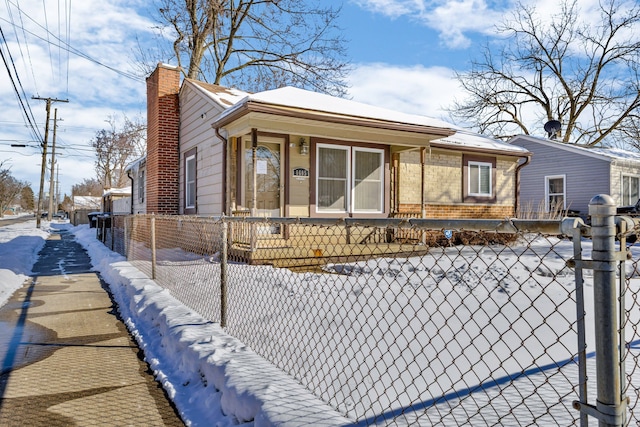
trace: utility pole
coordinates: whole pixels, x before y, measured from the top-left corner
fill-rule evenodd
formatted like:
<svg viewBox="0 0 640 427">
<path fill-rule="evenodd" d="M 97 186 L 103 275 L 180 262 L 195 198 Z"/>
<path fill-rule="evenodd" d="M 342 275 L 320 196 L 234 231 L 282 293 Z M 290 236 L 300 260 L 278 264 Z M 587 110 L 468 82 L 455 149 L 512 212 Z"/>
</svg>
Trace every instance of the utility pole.
<svg viewBox="0 0 640 427">
<path fill-rule="evenodd" d="M 55 152 L 56 144 L 57 118 L 57 107 L 54 111 L 54 127 L 53 132 L 52 151 L 52 155 L 50 173 L 50 182 L 49 201 L 48 216 L 48 220 L 51 221 L 53 213 L 54 205 L 54 195 L 55 189 L 54 185 L 55 177 Z"/>
<path fill-rule="evenodd" d="M 61 203 L 60 200 L 59 181 L 59 167 L 60 165 L 58 163 L 57 167 L 56 178 L 56 182 L 55 189 L 56 187 L 55 198 L 55 206 L 57 207 Z"/>
<path fill-rule="evenodd" d="M 41 145 L 42 149 L 42 158 L 40 184 L 38 202 L 36 216 L 36 227 L 39 228 L 41 227 L 41 206 L 43 197 L 44 181 L 46 170 L 46 156 L 48 140 L 48 136 L 50 116 L 50 110 L 52 102 L 70 102 L 67 100 L 63 100 L 51 98 L 32 97 L 32 99 L 42 100 L 46 101 L 46 116 L 45 131 L 44 140 Z"/>
</svg>

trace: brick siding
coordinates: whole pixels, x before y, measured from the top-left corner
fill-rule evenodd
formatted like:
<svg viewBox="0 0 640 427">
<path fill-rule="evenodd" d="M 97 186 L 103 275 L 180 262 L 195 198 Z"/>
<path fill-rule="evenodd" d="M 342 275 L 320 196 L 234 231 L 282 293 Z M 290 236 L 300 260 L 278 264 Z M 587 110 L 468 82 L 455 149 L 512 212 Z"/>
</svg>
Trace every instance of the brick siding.
<svg viewBox="0 0 640 427">
<path fill-rule="evenodd" d="M 514 206 L 504 205 L 461 204 L 425 204 L 425 218 L 444 219 L 486 219 L 509 218 L 515 217 L 515 211 Z M 420 217 L 420 204 L 403 204 L 399 206 L 399 212 L 400 216 L 411 214 L 416 217 Z"/>
<path fill-rule="evenodd" d="M 179 214 L 179 105 L 180 69 L 161 65 L 147 78 L 147 207 L 147 213 L 168 214 Z"/>
</svg>

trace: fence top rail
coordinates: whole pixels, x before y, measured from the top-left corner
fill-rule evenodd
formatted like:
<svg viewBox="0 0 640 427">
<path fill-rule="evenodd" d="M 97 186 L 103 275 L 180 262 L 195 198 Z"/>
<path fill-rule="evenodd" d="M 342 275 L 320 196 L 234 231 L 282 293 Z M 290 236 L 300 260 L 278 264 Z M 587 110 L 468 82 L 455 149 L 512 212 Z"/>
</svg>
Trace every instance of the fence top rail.
<svg viewBox="0 0 640 427">
<path fill-rule="evenodd" d="M 567 217 L 559 219 L 519 219 L 515 218 L 495 219 L 460 219 L 374 218 L 370 219 L 348 218 L 270 217 L 195 216 L 139 214 L 134 216 L 142 217 L 169 218 L 175 220 L 211 221 L 233 223 L 269 225 L 267 224 L 289 225 L 361 227 L 394 228 L 401 228 L 417 230 L 432 230 L 479 231 L 503 233 L 536 233 L 572 236 L 575 229 L 579 229 L 582 236 L 590 236 L 590 228 L 580 217 Z M 628 230 L 640 224 L 640 220 L 626 217 L 616 217 L 616 223 L 626 222 Z"/>
<path fill-rule="evenodd" d="M 361 227 L 396 228 L 407 228 L 423 230 L 452 230 L 485 231 L 503 233 L 534 232 L 546 234 L 571 235 L 573 229 L 580 229 L 583 235 L 589 235 L 589 227 L 579 218 L 548 219 L 542 220 L 529 220 L 510 218 L 496 220 L 488 219 L 445 219 L 385 218 L 367 219 L 345 218 L 340 219 L 330 218 L 296 218 L 274 217 L 269 218 L 253 217 L 223 217 L 223 221 L 234 223 L 286 224 L 295 225 L 336 226 Z"/>
</svg>

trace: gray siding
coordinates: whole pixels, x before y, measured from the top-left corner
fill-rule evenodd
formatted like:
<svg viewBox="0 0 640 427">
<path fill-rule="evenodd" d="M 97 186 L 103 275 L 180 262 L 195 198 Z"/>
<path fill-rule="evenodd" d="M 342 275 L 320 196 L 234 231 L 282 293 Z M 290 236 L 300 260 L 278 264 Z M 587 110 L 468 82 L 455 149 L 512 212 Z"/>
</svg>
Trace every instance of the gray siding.
<svg viewBox="0 0 640 427">
<path fill-rule="evenodd" d="M 180 135 L 180 213 L 184 213 L 184 153 L 196 146 L 196 183 L 197 215 L 219 215 L 225 211 L 222 203 L 224 196 L 223 143 L 216 135 L 211 125 L 212 120 L 221 113 L 222 108 L 193 88 L 191 82 L 185 82 L 180 93 L 180 110 L 181 114 Z"/>
<path fill-rule="evenodd" d="M 536 209 L 540 206 L 544 207 L 545 197 L 545 176 L 566 175 L 566 200 L 568 209 L 580 211 L 580 215 L 588 215 L 588 203 L 593 196 L 599 194 L 609 194 L 611 190 L 610 162 L 604 158 L 600 159 L 584 154 L 570 151 L 529 140 L 516 137 L 512 142 L 515 145 L 521 146 L 533 153 L 530 164 L 522 168 L 520 175 L 520 206 L 530 206 Z"/>
</svg>

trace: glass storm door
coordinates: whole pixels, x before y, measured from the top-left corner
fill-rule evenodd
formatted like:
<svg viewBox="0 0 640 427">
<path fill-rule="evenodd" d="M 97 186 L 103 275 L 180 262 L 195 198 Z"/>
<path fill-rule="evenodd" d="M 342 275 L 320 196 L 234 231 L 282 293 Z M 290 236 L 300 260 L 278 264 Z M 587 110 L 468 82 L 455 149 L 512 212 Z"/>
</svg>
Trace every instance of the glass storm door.
<svg viewBox="0 0 640 427">
<path fill-rule="evenodd" d="M 254 175 L 253 152 L 250 141 L 245 142 L 244 157 L 244 182 L 244 205 L 253 209 L 253 199 L 255 196 L 255 211 L 253 215 L 263 217 L 277 217 L 281 216 L 281 144 L 260 142 L 256 148 L 255 171 L 255 181 L 256 191 L 254 196 Z"/>
</svg>

